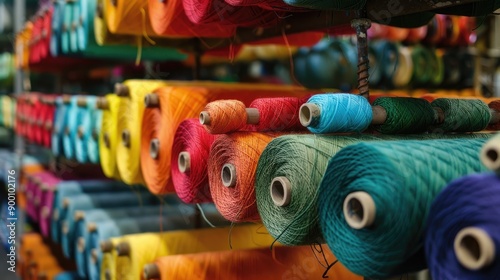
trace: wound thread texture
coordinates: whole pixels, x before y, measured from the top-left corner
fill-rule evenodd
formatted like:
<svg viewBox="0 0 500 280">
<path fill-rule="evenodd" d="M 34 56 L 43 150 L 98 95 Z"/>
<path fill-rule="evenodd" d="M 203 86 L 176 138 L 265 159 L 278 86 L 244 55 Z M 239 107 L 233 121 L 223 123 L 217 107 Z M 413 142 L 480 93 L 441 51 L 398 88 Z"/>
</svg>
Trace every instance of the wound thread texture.
<svg viewBox="0 0 500 280">
<path fill-rule="evenodd" d="M 222 135 L 213 143 L 208 164 L 208 173 L 210 184 L 210 189 L 214 203 L 221 214 L 230 221 L 237 222 L 243 222 L 260 221 L 260 216 L 257 207 L 254 187 L 255 183 L 255 174 L 259 157 L 264 149 L 271 140 L 280 135 L 275 135 L 259 133 L 251 133 L 238 132 L 228 135 Z M 235 182 L 234 186 L 227 187 L 222 183 L 221 173 L 225 164 L 232 164 L 235 168 L 233 175 Z"/>
<path fill-rule="evenodd" d="M 380 97 L 374 101 L 373 106 L 380 106 L 384 108 L 387 113 L 387 118 L 383 125 L 375 126 L 375 129 L 380 132 L 386 134 L 397 134 L 420 133 L 426 131 L 434 122 L 435 111 L 427 100 L 416 98 L 394 97 Z"/>
<path fill-rule="evenodd" d="M 371 107 L 367 99 L 360 95 L 348 94 L 322 94 L 320 95 L 315 95 L 308 100 L 307 103 L 312 103 L 319 107 L 320 113 L 317 117 L 311 115 L 312 121 L 308 128 L 311 132 L 316 133 L 354 132 L 363 132 L 370 124 L 373 117 Z"/>
<path fill-rule="evenodd" d="M 481 139 L 466 139 L 411 141 L 386 141 L 354 144 L 343 149 L 331 159 L 319 188 L 319 205 L 320 225 L 327 244 L 346 267 L 357 274 L 372 278 L 382 278 L 417 271 L 425 267 L 425 259 L 423 255 L 423 234 L 432 201 L 447 184 L 458 177 L 486 170 L 478 158 L 479 151 L 488 138 Z M 344 199 L 351 193 L 360 191 L 365 192 L 373 199 L 376 211 L 373 225 L 360 229 L 353 229 L 347 224 L 343 210 Z"/>
<path fill-rule="evenodd" d="M 172 168 L 172 178 L 176 193 L 183 202 L 190 203 L 212 202 L 212 198 L 210 192 L 207 167 L 210 149 L 217 136 L 208 133 L 200 123 L 198 119 L 187 119 L 180 124 L 176 132 L 172 149 L 171 170 Z M 183 152 L 189 153 L 189 167 L 183 173 L 179 168 L 179 155 Z"/>
<path fill-rule="evenodd" d="M 498 257 L 498 248 L 500 248 L 500 224 L 499 220 L 500 210 L 497 203 L 500 198 L 500 179 L 494 174 L 484 173 L 471 175 L 455 180 L 446 187 L 434 200 L 430 209 L 425 236 L 425 248 L 428 266 L 433 279 L 451 279 L 455 278 L 466 279 L 495 279 L 500 272 L 500 267 Z M 464 267 L 458 260 L 454 245 L 455 239 L 460 231 L 469 227 L 474 227 L 485 231 L 493 241 L 495 249 L 495 259 L 491 264 L 475 271 Z M 479 247 L 478 257 L 486 253 Z"/>
<path fill-rule="evenodd" d="M 486 128 L 490 122 L 491 116 L 490 110 L 487 104 L 478 99 L 469 99 L 471 100 L 460 99 L 438 98 L 431 103 L 431 106 L 442 110 L 444 114 L 444 122 L 438 125 L 437 128 L 445 132 L 473 132 L 480 131 Z"/>
</svg>

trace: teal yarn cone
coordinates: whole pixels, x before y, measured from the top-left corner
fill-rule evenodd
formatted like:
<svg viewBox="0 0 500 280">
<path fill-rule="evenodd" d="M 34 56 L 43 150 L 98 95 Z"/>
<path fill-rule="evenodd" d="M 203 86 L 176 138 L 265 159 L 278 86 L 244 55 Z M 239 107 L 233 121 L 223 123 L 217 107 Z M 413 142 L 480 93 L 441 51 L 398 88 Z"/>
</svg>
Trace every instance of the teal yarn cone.
<svg viewBox="0 0 500 280">
<path fill-rule="evenodd" d="M 369 44 L 368 48 L 369 52 L 369 81 L 371 86 L 376 86 L 381 82 L 383 73 L 382 72 L 382 67 L 380 66 L 380 62 L 378 59 L 377 52 L 375 48 L 374 49 L 373 44 Z"/>
<path fill-rule="evenodd" d="M 78 1 L 75 5 L 78 10 L 78 17 L 73 17 L 73 25 L 75 26 L 75 30 L 72 33 L 74 37 L 76 37 L 75 41 L 76 43 L 76 49 L 79 51 L 84 50 L 85 48 L 93 38 L 89 38 L 87 31 L 90 23 L 93 28 L 93 22 L 94 18 L 93 17 L 95 9 L 95 5 L 96 1 L 92 1 L 89 4 L 88 1 Z M 92 16 L 91 19 L 87 17 Z M 93 6 L 90 4 L 94 4 Z"/>
<path fill-rule="evenodd" d="M 74 53 L 78 52 L 78 48 L 79 48 L 77 32 L 79 24 L 79 22 L 83 19 L 82 14 L 81 6 L 76 4 L 81 2 L 83 1 L 76 1 L 74 2 L 67 2 L 66 6 L 69 7 L 72 11 L 72 13 L 70 17 L 69 34 L 70 49 L 70 53 Z"/>
<path fill-rule="evenodd" d="M 99 141 L 99 137 L 102 126 L 103 111 L 96 108 L 92 109 L 90 114 L 87 114 L 87 116 L 84 120 L 83 125 L 91 128 L 90 130 L 91 132 L 86 141 L 88 156 L 90 162 L 96 164 L 100 164 Z"/>
<path fill-rule="evenodd" d="M 99 152 L 97 140 L 100 130 L 102 114 L 101 110 L 97 109 L 96 105 L 97 101 L 97 96 L 85 96 L 85 106 L 77 108 L 80 112 L 79 117 L 81 117 L 81 122 L 77 129 L 77 136 L 75 139 L 75 155 L 77 160 L 82 163 L 90 162 L 95 163 L 99 163 Z"/>
<path fill-rule="evenodd" d="M 335 81 L 334 88 L 338 88 L 344 90 L 350 90 L 356 87 L 358 83 L 357 81 L 358 77 L 357 72 L 358 71 L 357 67 L 358 61 L 357 50 L 356 46 L 351 43 L 348 40 L 342 39 L 331 40 L 331 42 L 328 47 L 338 54 L 338 60 L 330 62 L 333 63 L 338 64 L 338 75 L 329 77 L 330 80 Z"/>
<path fill-rule="evenodd" d="M 299 115 L 301 123 L 314 133 L 354 132 L 360 132 L 365 130 L 370 124 L 373 118 L 371 106 L 366 98 L 359 95 L 337 93 L 339 94 L 321 94 L 312 96 L 305 104 L 301 106 Z"/>
<path fill-rule="evenodd" d="M 71 96 L 70 102 L 67 106 L 67 118 L 65 126 L 62 133 L 63 142 L 63 146 L 64 156 L 69 159 L 76 159 L 76 154 L 75 149 L 78 130 L 78 127 L 81 122 L 85 110 L 79 107 L 77 104 L 79 96 Z"/>
<path fill-rule="evenodd" d="M 455 99 L 439 98 L 434 100 L 431 104 L 431 107 L 438 108 L 443 112 L 444 118 L 444 122 L 436 126 L 435 129 L 445 132 L 474 132 L 484 130 L 488 126 L 491 119 L 491 114 L 490 109 L 486 103 L 478 99 Z"/>
<path fill-rule="evenodd" d="M 427 131 L 435 121 L 435 113 L 431 105 L 427 100 L 418 98 L 394 97 L 380 97 L 375 100 L 372 106 L 380 106 L 385 109 L 387 116 L 386 121 L 381 125 L 374 126 L 377 131 L 386 134 L 398 134 L 419 133 Z"/>
<path fill-rule="evenodd" d="M 397 69 L 397 66 L 399 62 L 399 55 L 398 44 L 389 41 L 382 40 L 371 43 L 370 45 L 376 57 L 376 60 L 380 63 L 375 67 L 380 67 L 382 83 L 392 86 L 392 81 Z M 356 63 L 353 65 L 357 65 L 357 61 Z"/>
<path fill-rule="evenodd" d="M 304 48 L 295 55 L 294 66 L 296 70 L 296 77 L 303 85 L 309 88 L 337 88 L 346 91 L 350 90 L 357 85 L 357 55 L 356 48 L 349 41 L 342 39 L 324 39 L 308 50 Z"/>
<path fill-rule="evenodd" d="M 71 40 L 70 36 L 71 26 L 73 14 L 73 5 L 70 5 L 67 1 L 63 6 L 63 10 L 61 15 L 62 17 L 61 33 L 60 38 L 61 54 L 66 55 L 70 53 L 71 51 Z"/>
<path fill-rule="evenodd" d="M 319 188 L 320 195 L 318 201 L 320 224 L 325 240 L 340 262 L 354 273 L 371 278 L 382 278 L 416 271 L 425 268 L 425 258 L 423 254 L 423 235 L 426 221 L 432 201 L 447 184 L 454 179 L 469 174 L 484 171 L 485 167 L 480 162 L 478 154 L 487 138 L 481 139 L 466 139 L 411 141 L 385 141 L 354 144 L 343 149 L 331 159 Z"/>
<path fill-rule="evenodd" d="M 306 47 L 301 47 L 293 56 L 293 74 L 296 80 L 301 83 L 304 87 L 308 88 L 312 88 L 314 87 L 314 83 L 309 81 L 308 77 L 313 75 L 309 75 L 306 68 L 309 51 Z"/>
<path fill-rule="evenodd" d="M 338 77 L 339 71 L 338 63 L 340 54 L 331 48 L 331 42 L 325 39 L 314 46 L 305 57 L 305 70 L 306 74 L 304 84 L 305 85 L 310 88 L 337 88 L 339 83 L 338 81 L 340 78 Z M 295 65 L 295 67 L 300 67 L 300 65 Z"/>
<path fill-rule="evenodd" d="M 54 1 L 53 4 L 54 9 L 53 11 L 51 27 L 52 27 L 50 42 L 50 53 L 53 57 L 57 57 L 61 53 L 62 45 L 61 47 L 62 38 L 61 40 L 63 21 L 64 17 L 65 5 L 66 1 Z"/>
</svg>

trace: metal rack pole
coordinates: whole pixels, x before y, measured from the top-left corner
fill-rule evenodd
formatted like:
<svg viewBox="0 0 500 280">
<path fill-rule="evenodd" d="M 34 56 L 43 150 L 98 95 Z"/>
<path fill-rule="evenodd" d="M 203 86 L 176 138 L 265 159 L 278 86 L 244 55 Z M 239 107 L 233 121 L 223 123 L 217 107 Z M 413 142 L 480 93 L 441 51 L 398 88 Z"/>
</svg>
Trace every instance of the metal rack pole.
<svg viewBox="0 0 500 280">
<path fill-rule="evenodd" d="M 17 164 L 16 167 L 16 188 L 19 192 L 20 182 L 22 175 L 22 158 L 24 157 L 25 147 L 24 139 L 21 137 L 16 135 L 15 137 L 14 146 Z M 20 32 L 23 28 L 26 17 L 26 0 L 14 0 L 14 34 Z M 20 244 L 21 238 L 26 220 L 25 213 L 19 209 L 19 200 L 16 199 L 17 214 L 16 229 L 16 244 Z M 14 81 L 14 97 L 18 97 L 24 92 L 24 74 L 22 69 L 16 69 Z M 19 256 L 20 252 L 20 246 L 16 245 L 16 255 Z M 13 49 L 15 52 L 15 42 L 13 42 L 14 45 Z"/>
</svg>

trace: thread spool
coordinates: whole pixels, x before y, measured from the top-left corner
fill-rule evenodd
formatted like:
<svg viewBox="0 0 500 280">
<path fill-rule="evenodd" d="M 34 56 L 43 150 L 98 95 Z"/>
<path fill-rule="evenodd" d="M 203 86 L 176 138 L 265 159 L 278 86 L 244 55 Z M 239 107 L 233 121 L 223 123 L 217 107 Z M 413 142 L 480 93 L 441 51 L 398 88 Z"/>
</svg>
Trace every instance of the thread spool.
<svg viewBox="0 0 500 280">
<path fill-rule="evenodd" d="M 299 118 L 303 126 L 307 127 L 313 124 L 314 120 L 318 118 L 320 118 L 319 117 L 321 113 L 320 109 L 317 105 L 310 103 L 304 103 L 300 108 L 300 113 Z"/>
<path fill-rule="evenodd" d="M 320 223 L 327 245 L 336 253 L 336 257 L 354 273 L 372 278 L 381 278 L 418 270 L 426 266 L 423 258 L 418 258 L 418 252 L 423 246 L 421 235 L 429 212 L 428 205 L 451 180 L 472 172 L 479 172 L 484 170 L 477 158 L 477 153 L 487 139 L 428 140 L 424 142 L 418 141 L 385 141 L 355 144 L 346 147 L 336 154 L 329 163 L 320 186 L 319 207 Z M 370 228 L 352 229 L 347 222 L 342 207 L 345 199 L 350 193 L 367 192 L 376 204 L 376 218 Z M 433 176 L 426 171 L 419 171 L 408 166 L 419 166 L 421 163 L 433 170 Z M 364 254 L 353 254 L 352 248 L 363 248 Z M 406 208 L 401 206 L 406 204 L 420 205 L 416 208 Z M 423 148 L 426 152 L 424 156 L 418 156 Z M 451 158 L 456 159 L 451 161 L 443 160 Z M 403 226 L 394 227 L 395 223 Z M 410 198 L 407 193 L 413 193 Z"/>
<path fill-rule="evenodd" d="M 178 158 L 178 167 L 180 172 L 184 173 L 189 172 L 191 167 L 191 163 L 190 154 L 187 152 L 180 152 Z"/>
<path fill-rule="evenodd" d="M 202 111 L 200 114 L 199 118 L 200 124 L 205 125 L 210 125 L 211 123 L 211 119 L 209 113 L 206 111 Z"/>
<path fill-rule="evenodd" d="M 258 122 L 254 126 L 256 131 L 297 131 L 304 130 L 304 128 L 301 124 L 299 118 L 299 112 L 300 106 L 306 102 L 312 96 L 308 94 L 303 97 L 264 98 L 260 98 L 253 101 L 248 107 L 258 110 L 260 117 Z"/>
<path fill-rule="evenodd" d="M 77 221 L 84 219 L 85 215 L 86 214 L 82 211 L 75 211 L 74 216 L 74 220 Z"/>
<path fill-rule="evenodd" d="M 307 127 L 313 124 L 314 120 L 320 116 L 321 111 L 317 105 L 310 103 L 306 103 L 300 107 L 300 112 L 299 119 L 300 117 L 300 122 L 303 126 Z M 373 106 L 372 109 L 373 118 L 371 123 L 375 125 L 383 124 L 387 119 L 387 113 L 383 107 L 379 106 Z"/>
<path fill-rule="evenodd" d="M 209 186 L 208 171 L 207 165 L 211 146 L 215 140 L 216 136 L 208 133 L 198 120 L 193 118 L 183 121 L 179 126 L 175 134 L 172 149 L 171 171 L 172 175 L 172 180 L 177 194 L 181 200 L 187 203 L 191 203 L 212 202 Z"/>
<path fill-rule="evenodd" d="M 166 86 L 166 83 L 162 81 L 144 80 L 137 81 L 135 80 L 128 80 L 123 85 L 118 87 L 127 88 L 128 96 L 127 98 L 120 97 L 117 107 L 117 131 L 119 138 L 125 136 L 125 141 L 116 147 L 116 164 L 121 180 L 128 184 L 144 184 L 144 176 L 142 166 L 146 160 L 152 160 L 149 154 L 150 144 L 150 139 L 143 140 L 144 133 L 140 133 L 145 124 L 144 117 L 145 110 L 151 110 L 151 108 L 145 108 L 144 105 L 145 96 L 158 88 Z M 144 146 L 144 152 L 141 153 L 142 146 Z M 161 136 L 157 138 L 162 142 Z M 141 158 L 141 160 L 136 159 Z"/>
<path fill-rule="evenodd" d="M 150 145 L 150 154 L 151 158 L 156 159 L 158 158 L 159 154 L 160 147 L 160 143 L 159 139 L 155 138 L 151 140 Z"/>
<path fill-rule="evenodd" d="M 46 206 L 42 208 L 41 216 L 43 219 L 47 219 L 50 218 L 50 211 L 49 207 Z"/>
<path fill-rule="evenodd" d="M 257 87 L 240 84 L 236 85 L 203 82 L 192 85 L 174 84 L 161 86 L 153 92 L 158 95 L 160 102 L 160 108 L 146 108 L 144 114 L 142 122 L 140 163 L 143 176 L 146 183 L 151 192 L 156 193 L 166 193 L 174 191 L 172 180 L 167 171 L 172 169 L 172 164 L 177 165 L 177 156 L 172 163 L 172 151 L 171 148 L 174 143 L 175 130 L 185 119 L 190 118 L 197 117 L 199 112 L 202 111 L 207 103 L 214 100 L 222 100 L 236 96 L 247 96 L 242 100 L 247 103 L 259 96 L 298 95 L 301 91 L 296 92 L 272 86 L 261 86 Z M 150 142 L 154 138 L 158 138 L 162 146 L 162 151 L 158 158 L 154 160 L 149 156 Z M 245 103 L 243 103 L 243 113 L 246 114 L 245 108 Z M 220 175 L 220 169 L 216 172 Z M 211 121 L 213 117 L 210 112 Z"/>
<path fill-rule="evenodd" d="M 103 172 L 108 178 L 112 178 L 118 180 L 122 180 L 117 166 L 117 158 L 116 151 L 119 144 L 120 133 L 118 129 L 120 103 L 121 104 L 125 102 L 122 98 L 114 94 L 109 94 L 100 99 L 100 107 L 106 103 L 107 109 L 102 109 L 102 117 L 99 141 L 99 159 Z"/>
<path fill-rule="evenodd" d="M 82 237 L 81 237 L 77 239 L 77 249 L 78 251 L 83 252 L 85 249 L 85 239 Z"/>
<path fill-rule="evenodd" d="M 260 220 L 255 199 L 255 173 L 257 166 L 257 162 L 264 149 L 271 140 L 278 135 L 273 134 L 236 132 L 230 135 L 220 135 L 215 141 L 212 146 L 208 163 L 208 171 L 210 190 L 214 203 L 221 214 L 228 220 L 237 222 L 248 221 L 256 221 Z"/>
<path fill-rule="evenodd" d="M 260 119 L 260 115 L 258 110 L 253 108 L 246 108 L 247 122 L 245 123 L 250 124 L 258 124 Z"/>
<path fill-rule="evenodd" d="M 380 118 L 380 120 L 376 122 L 381 124 L 375 126 L 375 129 L 380 132 L 385 134 L 404 133 L 420 133 L 425 131 L 431 127 L 435 120 L 435 112 L 430 103 L 426 100 L 417 98 L 395 97 L 381 97 L 374 100 L 373 107 L 377 107 L 378 112 L 376 113 Z M 381 120 L 384 116 L 385 118 L 384 122 Z"/>
<path fill-rule="evenodd" d="M 62 95 L 62 100 L 63 104 L 69 104 L 71 101 L 71 95 Z"/>
<path fill-rule="evenodd" d="M 77 98 L 77 106 L 71 109 L 71 117 L 77 119 L 77 121 L 72 121 L 73 125 L 77 126 L 75 134 L 72 138 L 74 149 L 74 155 L 76 160 L 81 163 L 99 163 L 99 155 L 98 142 L 91 136 L 94 130 L 99 131 L 101 126 L 102 112 L 96 108 L 97 100 L 97 96 L 82 96 Z"/>
<path fill-rule="evenodd" d="M 413 73 L 413 69 L 414 67 L 410 49 L 407 47 L 399 47 L 398 59 L 399 63 L 398 62 L 397 68 L 392 79 L 392 83 L 395 87 L 399 88 L 408 86 L 411 80 Z M 432 56 L 435 57 L 437 56 Z"/>
<path fill-rule="evenodd" d="M 313 96 L 304 104 L 300 107 L 299 118 L 302 125 L 308 128 L 311 132 L 316 133 L 350 132 L 354 131 L 359 132 L 364 130 L 369 126 L 373 119 L 372 108 L 366 98 L 358 95 L 346 94 L 324 94 Z M 380 117 L 384 115 L 377 112 L 375 116 Z M 384 121 L 378 119 L 374 122 Z"/>
<path fill-rule="evenodd" d="M 204 125 L 208 132 L 212 134 L 223 134 L 235 131 L 260 131 L 264 132 L 269 131 L 296 131 L 305 129 L 300 124 L 298 120 L 298 109 L 308 99 L 309 95 L 303 98 L 297 97 L 259 98 L 254 100 L 247 108 L 243 102 L 236 100 L 220 100 L 209 103 L 205 106 L 205 110 L 201 112 L 199 117 L 201 125 Z"/>
<path fill-rule="evenodd" d="M 499 246 L 498 223 L 499 212 L 496 201 L 500 195 L 499 180 L 497 174 L 487 173 L 468 175 L 453 181 L 434 199 L 430 208 L 425 234 L 425 251 L 430 273 L 434 279 L 447 279 L 459 277 L 463 279 L 494 279 L 499 271 L 497 252 Z M 471 189 L 476 190 L 471 193 Z"/>
<path fill-rule="evenodd" d="M 105 279 L 108 280 L 113 280 L 111 276 L 111 272 L 110 270 L 106 270 L 105 273 Z"/>
<path fill-rule="evenodd" d="M 130 254 L 130 250 L 131 250 L 130 246 L 128 242 L 122 242 L 118 244 L 116 248 L 118 256 L 129 256 Z"/>
<path fill-rule="evenodd" d="M 62 150 L 63 142 L 63 131 L 67 121 L 68 117 L 68 105 L 65 105 L 62 97 L 57 97 L 56 102 L 57 106 L 54 120 L 53 131 L 51 142 L 51 149 L 54 155 L 59 155 L 63 153 L 63 148 Z"/>
<path fill-rule="evenodd" d="M 82 97 L 78 97 L 77 100 L 77 106 L 82 107 L 86 107 L 87 105 L 87 101 L 85 97 L 81 96 Z"/>
<path fill-rule="evenodd" d="M 108 100 L 104 97 L 100 97 L 102 98 L 98 98 L 97 103 L 97 105 L 96 105 L 98 109 L 104 110 L 108 110 L 110 109 L 110 105 Z"/>
<path fill-rule="evenodd" d="M 353 192 L 348 195 L 344 201 L 343 206 L 343 210 L 346 221 L 353 229 L 359 229 L 366 228 L 370 227 L 373 223 L 375 219 L 376 213 L 376 207 L 372 197 L 368 193 L 364 192 Z"/>
<path fill-rule="evenodd" d="M 145 96 L 145 106 L 150 108 L 153 107 L 158 107 L 160 103 L 158 95 L 157 95 L 153 93 Z"/>
<path fill-rule="evenodd" d="M 479 228 L 473 227 L 468 227 L 459 231 L 454 241 L 454 250 L 458 260 L 463 266 L 471 270 L 480 270 L 490 265 L 495 260 L 495 244 L 487 232 Z"/>
<path fill-rule="evenodd" d="M 254 108 L 245 108 L 246 116 L 246 124 L 258 124 L 260 119 L 260 115 L 258 110 Z M 210 116 L 210 113 L 206 111 L 202 111 L 200 114 L 200 123 L 203 125 L 210 125 L 212 124 L 212 120 Z M 215 133 L 212 130 L 211 133 Z"/>
<path fill-rule="evenodd" d="M 77 101 L 80 96 L 72 96 L 71 101 L 67 108 L 66 107 L 67 113 L 67 120 L 65 124 L 65 133 L 62 139 L 63 149 L 65 157 L 69 159 L 76 159 L 76 144 L 78 135 L 77 134 L 78 127 L 81 125 L 83 109 L 77 106 Z"/>
<path fill-rule="evenodd" d="M 102 241 L 100 245 L 101 250 L 103 253 L 107 253 L 111 252 L 114 248 L 114 247 L 113 243 L 109 240 L 105 240 L 107 241 Z"/>
<path fill-rule="evenodd" d="M 377 123 L 373 122 L 371 124 L 379 124 L 377 128 L 380 132 L 387 133 L 402 133 L 415 132 L 423 131 L 434 124 L 435 128 L 449 132 L 470 132 L 483 130 L 486 126 L 488 122 L 493 123 L 499 118 L 497 110 L 488 110 L 483 102 L 479 100 L 451 99 L 440 98 L 433 101 L 437 101 L 428 106 L 428 102 L 412 98 L 388 98 L 383 97 L 377 99 L 373 104 L 373 115 L 379 115 Z M 469 112 L 470 118 L 462 118 L 458 112 L 466 111 Z M 416 111 L 410 115 L 406 112 L 409 110 Z M 402 119 L 412 119 L 403 123 Z M 414 123 L 414 126 L 409 126 L 410 123 Z"/>
<path fill-rule="evenodd" d="M 236 174 L 236 167 L 232 164 L 226 163 L 228 164 L 224 164 L 221 171 L 221 178 L 222 182 L 225 187 L 234 187 L 236 184 L 236 179 L 237 181 Z"/>
<path fill-rule="evenodd" d="M 484 130 L 488 125 L 492 119 L 491 112 L 486 103 L 478 99 L 464 100 L 466 99 L 455 99 L 439 98 L 434 100 L 430 105 L 439 110 L 437 120 L 437 128 L 446 132 L 472 132 Z M 466 115 L 462 114 L 467 111 Z"/>
<path fill-rule="evenodd" d="M 98 256 L 97 249 L 93 248 L 95 249 L 91 249 L 90 253 L 91 257 L 91 261 L 93 265 L 97 264 L 98 260 Z M 102 251 L 105 253 L 109 253 L 110 252 L 106 252 Z M 112 250 L 112 249 L 113 248 L 109 249 Z"/>
<path fill-rule="evenodd" d="M 345 44 L 340 40 L 322 40 L 319 43 L 312 47 L 305 57 L 305 61 L 303 63 L 305 73 L 300 73 L 300 69 L 298 74 L 299 80 L 305 86 L 309 88 L 344 88 L 344 83 L 350 88 L 351 75 L 351 68 L 345 56 L 347 49 L 343 48 Z M 299 54 L 296 61 L 300 63 L 296 66 L 300 67 L 302 54 Z M 342 70 L 339 65 L 346 66 Z"/>
<path fill-rule="evenodd" d="M 106 147 L 109 148 L 111 147 L 110 137 L 108 132 L 105 132 L 103 135 L 103 140 Z"/>
<path fill-rule="evenodd" d="M 490 108 L 491 116 L 490 124 L 487 129 L 490 130 L 500 130 L 500 113 L 499 115 L 500 109 L 500 101 L 498 100 L 496 100 L 489 103 L 488 106 Z"/>
<path fill-rule="evenodd" d="M 290 181 L 285 177 L 275 177 L 271 183 L 270 190 L 270 194 L 273 201 L 276 206 L 281 207 L 287 206 L 290 202 L 291 198 L 291 192 L 292 190 Z"/>
<path fill-rule="evenodd" d="M 129 131 L 125 130 L 121 132 L 121 135 L 122 145 L 127 148 L 130 148 L 131 142 L 131 136 Z"/>
<path fill-rule="evenodd" d="M 144 267 L 143 274 L 144 279 L 159 279 L 160 277 L 160 271 L 157 265 L 155 264 L 148 264 Z"/>
<path fill-rule="evenodd" d="M 79 139 L 83 138 L 85 131 L 84 133 L 84 128 L 81 126 L 80 125 L 77 129 L 77 134 L 78 138 L 81 138 Z"/>
<path fill-rule="evenodd" d="M 91 222 L 92 223 L 89 223 L 87 227 L 87 231 L 91 233 L 96 231 L 97 230 L 97 226 L 96 224 Z"/>
<path fill-rule="evenodd" d="M 486 167 L 487 168 L 495 172 L 499 172 L 500 170 L 500 138 L 499 136 L 495 136 L 485 144 L 481 150 L 480 154 L 480 158 L 482 162 Z"/>
<path fill-rule="evenodd" d="M 130 95 L 130 90 L 128 86 L 124 84 L 120 83 L 116 83 L 114 89 L 114 91 L 117 96 L 124 97 L 129 97 Z"/>
</svg>

